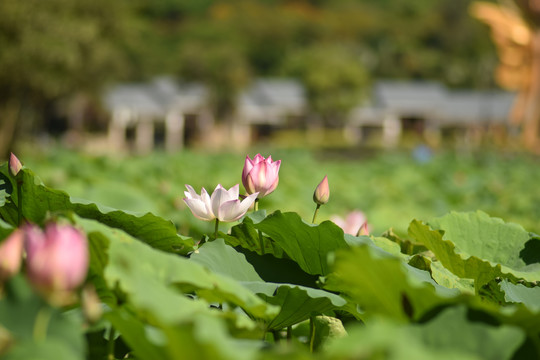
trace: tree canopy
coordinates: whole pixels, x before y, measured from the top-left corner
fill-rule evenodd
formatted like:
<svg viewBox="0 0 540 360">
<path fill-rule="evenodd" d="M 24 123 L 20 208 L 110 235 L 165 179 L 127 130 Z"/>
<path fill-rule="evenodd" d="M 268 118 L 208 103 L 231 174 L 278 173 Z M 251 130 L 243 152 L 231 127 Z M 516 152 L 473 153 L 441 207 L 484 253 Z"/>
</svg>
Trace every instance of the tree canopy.
<svg viewBox="0 0 540 360">
<path fill-rule="evenodd" d="M 114 81 L 141 81 L 160 74 L 169 74 L 205 82 L 211 90 L 216 107 L 226 112 L 230 110 L 232 97 L 254 76 L 297 75 L 307 87 L 314 107 L 321 111 L 343 111 L 351 100 L 339 95 L 338 104 L 328 104 L 320 93 L 328 80 L 334 94 L 336 88 L 356 94 L 368 85 L 370 78 L 437 79 L 450 86 L 484 88 L 493 87 L 492 73 L 496 63 L 496 56 L 486 27 L 468 15 L 469 0 L 414 1 L 396 0 L 335 0 L 328 2 L 317 0 L 171 0 L 159 1 L 51 0 L 47 1 L 23 0 L 0 2 L 0 110 L 4 118 L 21 116 L 19 109 L 35 114 L 37 121 L 42 116 L 44 107 L 60 98 L 83 92 L 99 92 L 108 83 Z"/>
</svg>

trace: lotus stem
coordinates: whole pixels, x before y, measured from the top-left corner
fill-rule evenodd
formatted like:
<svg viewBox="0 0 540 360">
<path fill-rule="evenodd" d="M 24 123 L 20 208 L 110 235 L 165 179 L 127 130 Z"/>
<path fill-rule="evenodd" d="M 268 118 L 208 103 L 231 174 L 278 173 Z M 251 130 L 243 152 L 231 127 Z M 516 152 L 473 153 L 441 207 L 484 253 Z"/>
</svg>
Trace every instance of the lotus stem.
<svg viewBox="0 0 540 360">
<path fill-rule="evenodd" d="M 214 240 L 217 239 L 218 235 L 219 225 L 219 219 L 216 218 L 215 221 L 214 239 Z"/>
<path fill-rule="evenodd" d="M 18 202 L 17 206 L 18 220 L 18 226 L 21 226 L 23 218 L 22 209 L 23 204 L 22 187 L 22 180 L 18 179 L 17 182 L 17 196 Z"/>
<path fill-rule="evenodd" d="M 114 356 L 115 350 L 115 332 L 113 327 L 111 327 L 109 333 L 108 341 L 107 346 L 107 360 L 115 360 L 115 354 Z"/>
<path fill-rule="evenodd" d="M 290 342 L 292 338 L 292 326 L 288 326 L 287 329 L 286 337 L 288 342 Z"/>
<path fill-rule="evenodd" d="M 317 204 L 313 217 L 312 222 L 312 224 L 315 224 L 316 219 L 319 209 L 322 206 L 319 204 Z"/>
<path fill-rule="evenodd" d="M 274 340 L 274 341 L 276 344 L 280 342 L 280 339 L 279 330 L 272 330 L 271 332 L 273 336 Z"/>
<path fill-rule="evenodd" d="M 259 230 L 258 229 L 259 241 L 261 249 L 261 255 L 263 255 L 265 254 L 264 241 L 262 232 Z"/>
<path fill-rule="evenodd" d="M 45 341 L 47 333 L 48 326 L 51 318 L 51 308 L 44 306 L 38 312 L 36 316 L 33 329 L 33 337 L 36 342 Z"/>
<path fill-rule="evenodd" d="M 314 350 L 315 334 L 315 322 L 314 324 L 315 319 L 314 316 L 311 316 L 310 319 L 310 341 L 309 345 L 310 351 L 312 354 Z"/>
</svg>

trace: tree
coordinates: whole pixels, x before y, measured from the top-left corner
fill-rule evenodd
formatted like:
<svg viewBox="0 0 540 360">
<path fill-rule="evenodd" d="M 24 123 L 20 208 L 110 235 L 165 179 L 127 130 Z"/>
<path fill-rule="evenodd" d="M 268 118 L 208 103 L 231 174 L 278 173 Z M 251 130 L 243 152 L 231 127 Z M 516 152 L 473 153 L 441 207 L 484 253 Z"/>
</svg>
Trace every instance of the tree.
<svg viewBox="0 0 540 360">
<path fill-rule="evenodd" d="M 231 122 L 235 108 L 237 96 L 240 90 L 243 89 L 250 79 L 250 71 L 249 66 L 244 55 L 234 44 L 228 43 L 223 43 L 219 44 L 211 43 L 205 45 L 204 42 L 191 42 L 183 45 L 180 54 L 180 60 L 181 66 L 180 75 L 183 79 L 200 81 L 208 87 L 209 91 L 209 102 L 213 108 L 218 120 L 226 122 Z"/>
<path fill-rule="evenodd" d="M 331 126 L 338 126 L 342 124 L 348 111 L 358 104 L 366 92 L 369 81 L 369 77 L 358 56 L 351 48 L 341 45 L 324 44 L 300 50 L 287 60 L 284 70 L 285 74 L 295 76 L 301 80 L 306 89 L 308 101 L 311 109 L 323 118 L 326 125 Z"/>
<path fill-rule="evenodd" d="M 78 1 L 64 0 L 24 0 L 22 1 L 0 1 L 0 101 L 0 156 L 5 155 L 13 145 L 18 133 L 23 129 L 27 129 L 31 120 L 42 121 L 44 109 L 57 99 L 80 92 L 91 92 L 97 90 L 105 81 L 117 77 L 123 65 L 121 53 L 116 45 L 115 40 L 126 34 L 126 23 L 129 12 L 125 10 L 125 1 L 85 0 Z"/>
</svg>

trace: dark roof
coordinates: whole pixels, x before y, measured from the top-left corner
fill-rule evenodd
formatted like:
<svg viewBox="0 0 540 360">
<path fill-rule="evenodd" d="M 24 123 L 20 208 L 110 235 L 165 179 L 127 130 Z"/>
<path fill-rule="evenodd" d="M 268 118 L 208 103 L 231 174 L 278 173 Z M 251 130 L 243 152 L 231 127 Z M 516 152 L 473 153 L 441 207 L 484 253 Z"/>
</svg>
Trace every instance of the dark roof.
<svg viewBox="0 0 540 360">
<path fill-rule="evenodd" d="M 116 109 L 127 109 L 143 116 L 155 117 L 164 115 L 163 105 L 152 95 L 152 90 L 150 86 L 145 84 L 128 84 L 115 86 L 105 93 L 104 100 L 106 106 L 110 111 L 114 111 Z"/>
<path fill-rule="evenodd" d="M 170 77 L 158 77 L 153 79 L 150 83 L 137 83 L 118 85 L 111 88 L 104 94 L 104 102 L 107 108 L 111 111 L 118 109 L 127 109 L 137 113 L 142 116 L 155 117 L 163 117 L 171 109 L 177 109 L 187 111 L 191 111 L 195 108 L 202 106 L 206 100 L 207 92 L 204 85 L 196 83 L 184 83 L 178 82 Z"/>
<path fill-rule="evenodd" d="M 289 79 L 258 79 L 242 92 L 239 98 L 239 113 L 243 120 L 252 123 L 266 123 L 277 124 L 285 121 L 285 116 L 292 114 L 300 114 L 305 110 L 306 104 L 305 92 L 301 83 L 295 80 Z"/>
<path fill-rule="evenodd" d="M 421 115 L 436 112 L 447 97 L 447 90 L 443 85 L 437 82 L 414 82 L 392 81 L 380 81 L 375 84 L 374 89 L 374 100 L 375 106 L 398 112 L 403 115 Z"/>
<path fill-rule="evenodd" d="M 261 106 L 275 106 L 293 110 L 299 109 L 304 107 L 306 102 L 304 89 L 301 83 L 295 80 L 289 79 L 258 79 L 252 83 L 252 85 L 245 90 L 242 95 L 246 97 L 246 101 L 253 102 Z"/>
<path fill-rule="evenodd" d="M 515 94 L 501 91 L 457 91 L 450 93 L 443 103 L 439 119 L 442 124 L 486 123 L 495 122 L 502 123 L 506 122 L 514 101 Z"/>
</svg>

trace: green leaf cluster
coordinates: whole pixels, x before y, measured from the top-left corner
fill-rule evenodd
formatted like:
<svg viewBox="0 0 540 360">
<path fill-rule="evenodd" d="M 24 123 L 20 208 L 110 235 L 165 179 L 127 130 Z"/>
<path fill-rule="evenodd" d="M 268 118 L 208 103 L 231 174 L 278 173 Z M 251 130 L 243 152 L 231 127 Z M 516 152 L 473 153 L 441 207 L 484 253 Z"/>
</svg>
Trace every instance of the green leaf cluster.
<svg viewBox="0 0 540 360">
<path fill-rule="evenodd" d="M 539 237 L 516 225 L 480 212 L 453 212 L 427 222 L 412 220 L 407 237 L 401 237 L 389 231 L 379 237 L 346 235 L 330 220 L 315 225 L 304 221 L 297 213 L 276 211 L 267 215 L 265 211 L 251 213 L 227 232 L 196 244 L 192 238 L 181 236 L 171 222 L 150 213 L 136 214 L 77 201 L 64 192 L 48 188 L 26 167 L 15 179 L 4 164 L 0 167 L 3 203 L 0 207 L 0 241 L 18 226 L 18 216 L 38 225 L 62 219 L 83 230 L 89 240 L 90 264 L 86 283 L 96 290 L 103 313 L 99 320 L 88 318 L 83 301 L 62 308 L 49 304 L 34 291 L 24 276 L 24 271 L 4 283 L 0 301 L 0 354 L 8 359 L 44 358 L 65 359 L 133 358 L 148 359 L 262 359 L 283 356 L 293 359 L 344 359 L 355 358 L 378 359 L 493 359 L 538 358 L 540 354 L 540 259 L 537 253 Z"/>
</svg>

